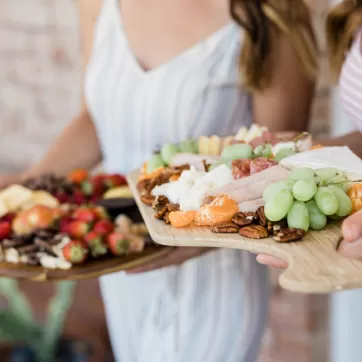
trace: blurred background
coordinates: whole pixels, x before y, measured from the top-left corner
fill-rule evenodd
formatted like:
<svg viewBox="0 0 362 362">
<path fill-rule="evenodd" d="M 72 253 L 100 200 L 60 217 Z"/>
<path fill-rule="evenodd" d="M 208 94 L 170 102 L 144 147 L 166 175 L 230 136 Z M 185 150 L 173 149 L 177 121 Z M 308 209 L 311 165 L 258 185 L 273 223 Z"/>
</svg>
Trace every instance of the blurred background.
<svg viewBox="0 0 362 362">
<path fill-rule="evenodd" d="M 75 0 L 0 0 L 0 127 L 1 131 L 0 154 L 0 173 L 12 172 L 25 167 L 37 160 L 60 131 L 78 110 L 79 105 L 81 77 L 80 68 L 78 23 Z M 358 314 L 361 298 L 358 291 L 331 297 L 292 294 L 279 289 L 276 284 L 278 273 L 274 271 L 272 277 L 274 287 L 270 310 L 270 322 L 265 338 L 260 362 L 353 362 L 362 361 L 362 351 L 358 352 L 360 344 L 352 338 L 362 335 L 358 329 L 362 322 L 357 313 L 351 321 L 348 312 L 355 308 Z M 94 352 L 90 362 L 112 362 L 100 294 L 96 281 L 77 283 L 72 305 L 65 324 L 64 335 L 74 339 L 90 342 Z M 311 129 L 314 134 L 340 133 L 349 130 L 349 121 L 344 117 L 334 92 L 328 85 L 328 68 L 325 56 L 325 42 L 323 36 L 323 22 L 326 11 L 333 1 L 323 0 L 310 0 L 310 4 L 314 11 L 315 23 L 321 46 L 321 75 L 315 101 Z M 44 320 L 49 300 L 54 292 L 54 285 L 23 282 L 19 285 L 29 298 L 39 321 Z M 7 344 L 1 343 L 0 361 L 5 361 Z M 0 309 L 6 308 L 7 303 L 5 299 L 0 299 Z"/>
</svg>

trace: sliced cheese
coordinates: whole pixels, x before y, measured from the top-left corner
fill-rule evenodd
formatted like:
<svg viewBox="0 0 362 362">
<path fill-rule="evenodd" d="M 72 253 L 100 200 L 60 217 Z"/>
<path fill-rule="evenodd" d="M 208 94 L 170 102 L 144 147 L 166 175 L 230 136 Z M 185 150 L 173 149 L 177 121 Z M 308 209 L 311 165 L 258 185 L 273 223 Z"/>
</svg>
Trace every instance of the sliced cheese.
<svg viewBox="0 0 362 362">
<path fill-rule="evenodd" d="M 9 212 L 13 212 L 18 210 L 21 206 L 33 198 L 33 191 L 30 190 L 20 185 L 14 185 L 10 186 L 1 192 L 0 193 L 0 198 L 5 204 Z"/>
</svg>

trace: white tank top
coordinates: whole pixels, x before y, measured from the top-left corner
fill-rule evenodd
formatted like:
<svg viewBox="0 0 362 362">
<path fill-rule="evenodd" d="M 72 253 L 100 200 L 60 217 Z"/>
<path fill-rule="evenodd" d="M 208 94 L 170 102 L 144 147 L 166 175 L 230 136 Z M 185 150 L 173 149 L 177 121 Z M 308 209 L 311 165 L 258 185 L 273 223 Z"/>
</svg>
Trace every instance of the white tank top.
<svg viewBox="0 0 362 362">
<path fill-rule="evenodd" d="M 104 166 L 107 171 L 128 172 L 142 165 L 157 147 L 165 143 L 182 141 L 189 138 L 196 138 L 202 135 L 218 135 L 223 136 L 235 133 L 241 125 L 249 125 L 251 121 L 251 105 L 250 98 L 240 86 L 238 64 L 242 34 L 240 28 L 234 23 L 229 24 L 167 62 L 150 71 L 144 71 L 138 63 L 129 47 L 120 14 L 119 0 L 104 0 L 104 4 L 96 26 L 93 53 L 86 71 L 85 84 L 85 95 L 88 107 L 96 126 L 104 157 Z"/>
</svg>

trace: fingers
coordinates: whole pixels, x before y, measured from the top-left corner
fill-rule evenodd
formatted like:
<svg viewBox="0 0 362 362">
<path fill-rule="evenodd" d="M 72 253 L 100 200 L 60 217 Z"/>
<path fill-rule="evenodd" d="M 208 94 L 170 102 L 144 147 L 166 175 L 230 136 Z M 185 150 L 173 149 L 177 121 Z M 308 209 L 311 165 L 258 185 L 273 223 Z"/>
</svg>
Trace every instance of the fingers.
<svg viewBox="0 0 362 362">
<path fill-rule="evenodd" d="M 267 265 L 280 269 L 287 269 L 288 267 L 288 263 L 285 261 L 281 259 L 267 255 L 263 254 L 258 254 L 256 260 L 261 264 Z"/>
<path fill-rule="evenodd" d="M 343 256 L 347 258 L 358 260 L 362 260 L 362 238 L 360 238 L 353 242 L 348 242 L 344 240 L 341 243 L 338 249 L 338 252 Z"/>
<path fill-rule="evenodd" d="M 348 242 L 352 242 L 362 237 L 362 210 L 350 216 L 343 222 L 342 229 L 342 233 L 345 241 Z"/>
</svg>

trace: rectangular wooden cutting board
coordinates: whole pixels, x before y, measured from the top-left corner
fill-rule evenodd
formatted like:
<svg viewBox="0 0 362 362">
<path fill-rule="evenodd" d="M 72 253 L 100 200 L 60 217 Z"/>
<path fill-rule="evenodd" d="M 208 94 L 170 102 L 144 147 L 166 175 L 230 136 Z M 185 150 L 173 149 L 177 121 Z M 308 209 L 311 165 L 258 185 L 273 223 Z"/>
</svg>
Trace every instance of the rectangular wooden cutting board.
<svg viewBox="0 0 362 362">
<path fill-rule="evenodd" d="M 289 263 L 289 268 L 280 275 L 279 282 L 282 287 L 290 291 L 306 293 L 326 293 L 362 287 L 362 262 L 349 260 L 340 256 L 336 251 L 341 236 L 340 229 L 341 223 L 331 223 L 323 231 L 309 231 L 302 241 L 291 243 L 281 244 L 270 238 L 259 240 L 245 238 L 237 234 L 214 234 L 209 228 L 191 227 L 179 229 L 173 228 L 154 218 L 154 212 L 152 208 L 143 204 L 137 189 L 137 182 L 140 172 L 135 171 L 128 175 L 128 182 L 149 232 L 154 241 L 163 245 L 185 247 L 193 246 L 240 249 L 256 253 L 264 253 L 281 258 Z"/>
</svg>

